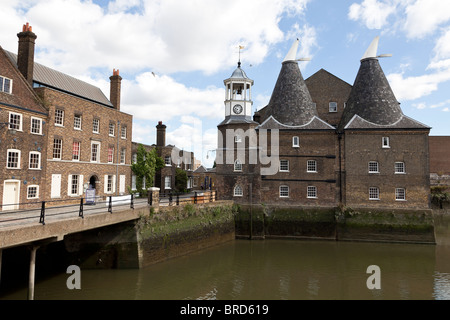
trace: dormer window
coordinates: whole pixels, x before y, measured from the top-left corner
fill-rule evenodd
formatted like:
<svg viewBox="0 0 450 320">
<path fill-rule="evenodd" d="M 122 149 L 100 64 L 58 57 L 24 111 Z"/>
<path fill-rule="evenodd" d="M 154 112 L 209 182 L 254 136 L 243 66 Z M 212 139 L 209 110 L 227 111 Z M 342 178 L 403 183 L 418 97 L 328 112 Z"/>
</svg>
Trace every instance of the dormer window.
<svg viewBox="0 0 450 320">
<path fill-rule="evenodd" d="M 330 113 L 334 113 L 337 112 L 337 108 L 338 106 L 337 102 L 329 102 L 329 111 Z"/>
</svg>

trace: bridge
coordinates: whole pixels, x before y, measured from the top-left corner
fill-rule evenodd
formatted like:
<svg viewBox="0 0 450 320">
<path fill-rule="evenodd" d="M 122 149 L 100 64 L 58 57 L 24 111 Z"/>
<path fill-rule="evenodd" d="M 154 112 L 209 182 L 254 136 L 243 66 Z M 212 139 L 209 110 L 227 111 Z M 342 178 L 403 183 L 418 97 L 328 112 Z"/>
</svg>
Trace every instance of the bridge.
<svg viewBox="0 0 450 320">
<path fill-rule="evenodd" d="M 148 197 L 135 199 L 132 195 L 115 197 L 109 197 L 105 200 L 99 200 L 90 203 L 87 198 L 80 198 L 72 201 L 72 203 L 44 202 L 39 203 L 39 208 L 18 210 L 0 213 L 0 282 L 1 279 L 2 250 L 19 246 L 28 246 L 30 250 L 29 287 L 28 299 L 33 300 L 34 296 L 36 253 L 40 247 L 57 241 L 61 241 L 68 235 L 136 220 L 141 216 L 149 213 L 151 207 L 156 208 L 160 206 L 177 205 L 183 202 L 204 202 L 204 194 L 193 194 L 182 197 L 176 196 L 171 196 L 160 199 L 159 189 L 153 188 L 152 192 L 149 192 Z M 216 200 L 211 191 L 208 195 L 208 202 Z"/>
</svg>

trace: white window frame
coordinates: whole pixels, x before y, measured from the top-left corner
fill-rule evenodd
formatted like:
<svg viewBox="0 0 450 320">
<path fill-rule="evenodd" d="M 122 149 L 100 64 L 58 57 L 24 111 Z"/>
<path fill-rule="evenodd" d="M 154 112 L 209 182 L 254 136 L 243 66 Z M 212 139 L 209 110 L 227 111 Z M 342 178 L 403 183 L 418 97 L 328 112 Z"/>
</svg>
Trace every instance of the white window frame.
<svg viewBox="0 0 450 320">
<path fill-rule="evenodd" d="M 81 142 L 79 141 L 73 141 L 72 146 L 72 161 L 80 161 L 81 155 Z M 78 152 L 77 157 L 79 158 L 74 158 L 75 155 L 74 150 L 75 144 L 78 144 Z"/>
<path fill-rule="evenodd" d="M 127 139 L 127 126 L 122 126 L 121 129 L 121 139 Z"/>
<path fill-rule="evenodd" d="M 9 112 L 9 116 L 8 117 L 9 121 L 8 126 L 9 130 L 23 131 L 23 115 L 20 113 L 13 112 Z M 12 115 L 14 117 L 18 117 L 19 120 L 17 124 L 15 121 L 15 118 L 13 123 L 13 121 L 10 121 L 14 119 L 11 119 Z"/>
<path fill-rule="evenodd" d="M 108 149 L 107 159 L 107 163 L 110 163 L 108 164 L 114 163 L 114 154 L 115 148 L 113 146 L 109 146 Z"/>
<path fill-rule="evenodd" d="M 234 163 L 234 172 L 242 172 L 242 164 L 238 158 Z"/>
<path fill-rule="evenodd" d="M 31 117 L 30 124 L 30 133 L 33 134 L 38 135 L 42 135 L 43 129 L 43 120 L 40 118 L 35 117 Z M 39 129 L 38 132 L 34 132 L 33 129 L 34 129 L 33 124 L 34 121 L 38 121 L 36 122 L 39 123 L 38 128 Z"/>
<path fill-rule="evenodd" d="M 112 122 L 109 123 L 108 132 L 109 136 L 114 137 L 115 135 L 115 124 Z"/>
<path fill-rule="evenodd" d="M 99 134 L 100 132 L 100 120 L 98 118 L 94 118 L 92 124 L 93 125 L 92 129 L 93 133 Z"/>
<path fill-rule="evenodd" d="M 317 161 L 315 160 L 307 160 L 307 172 L 310 173 L 315 173 L 319 172 L 317 170 Z M 314 170 L 312 170 L 312 167 L 314 167 Z"/>
<path fill-rule="evenodd" d="M 369 200 L 380 200 L 380 189 L 377 187 L 369 187 Z"/>
<path fill-rule="evenodd" d="M 172 165 L 171 156 L 165 156 L 164 160 L 165 162 L 165 166 L 170 166 Z"/>
<path fill-rule="evenodd" d="M 388 137 L 382 137 L 382 148 L 390 148 L 390 138 Z"/>
<path fill-rule="evenodd" d="M 319 198 L 317 196 L 317 187 L 315 186 L 308 186 L 307 189 L 307 198 L 310 199 L 315 199 Z"/>
<path fill-rule="evenodd" d="M 121 150 L 120 157 L 120 164 L 125 164 L 126 160 L 126 148 L 122 148 Z"/>
<path fill-rule="evenodd" d="M 34 151 L 30 151 L 29 154 L 29 164 L 28 169 L 33 170 L 41 170 L 41 158 L 42 160 L 41 152 Z M 32 155 L 37 155 L 38 157 L 38 161 L 37 168 L 32 168 L 31 165 L 31 161 Z"/>
<path fill-rule="evenodd" d="M 243 190 L 241 186 L 240 185 L 236 185 L 233 190 L 233 196 L 236 197 L 243 197 Z"/>
<path fill-rule="evenodd" d="M 170 176 L 165 176 L 164 185 L 165 189 L 171 189 L 171 185 L 172 183 L 171 184 L 172 177 Z"/>
<path fill-rule="evenodd" d="M 55 160 L 62 160 L 63 144 L 63 139 L 58 138 L 54 138 L 52 150 L 52 159 Z M 56 140 L 60 141 L 59 148 L 59 157 L 55 157 L 55 150 L 58 150 L 54 148 L 56 147 L 54 146 L 58 146 L 55 143 Z"/>
<path fill-rule="evenodd" d="M 0 76 L 0 92 L 2 92 L 10 94 L 12 93 L 12 90 L 13 80 L 9 78 L 2 76 Z M 9 90 L 5 90 L 6 81 L 5 80 L 9 81 Z"/>
<path fill-rule="evenodd" d="M 381 172 L 379 170 L 379 163 L 376 161 L 369 161 L 368 166 L 368 173 L 377 173 Z"/>
<path fill-rule="evenodd" d="M 100 163 L 101 147 L 101 143 L 97 141 L 91 141 L 91 145 L 90 160 L 91 163 Z M 94 158 L 94 145 L 98 146 L 95 154 L 95 161 Z"/>
<path fill-rule="evenodd" d="M 281 185 L 279 188 L 279 197 L 282 198 L 289 198 L 290 193 L 290 189 L 289 186 L 285 185 Z"/>
<path fill-rule="evenodd" d="M 21 150 L 15 149 L 8 149 L 7 152 L 6 164 L 6 168 L 9 169 L 16 170 L 21 169 Z M 12 167 L 8 165 L 10 165 L 9 158 L 9 154 L 12 153 L 17 153 L 17 166 Z"/>
<path fill-rule="evenodd" d="M 292 147 L 297 148 L 301 147 L 300 146 L 300 140 L 298 136 L 294 136 L 292 139 Z"/>
<path fill-rule="evenodd" d="M 74 129 L 77 130 L 82 130 L 82 116 L 79 114 L 75 114 L 74 117 Z"/>
<path fill-rule="evenodd" d="M 406 172 L 405 163 L 403 162 L 395 162 L 394 169 L 395 174 L 406 174 Z"/>
<path fill-rule="evenodd" d="M 404 188 L 396 188 L 395 191 L 395 200 L 398 201 L 406 201 L 406 189 Z"/>
<path fill-rule="evenodd" d="M 241 143 L 242 141 L 242 139 L 240 135 L 236 135 L 234 138 L 234 142 L 237 143 Z"/>
<path fill-rule="evenodd" d="M 27 198 L 28 200 L 33 199 L 39 199 L 39 185 L 30 185 L 28 186 L 27 187 Z M 36 192 L 34 197 L 30 197 L 30 189 L 32 188 L 36 188 Z"/>
<path fill-rule="evenodd" d="M 64 125 L 64 113 L 65 113 L 63 109 L 55 108 L 54 118 L 54 122 L 55 126 L 58 126 L 63 127 Z M 61 114 L 58 114 L 59 113 Z"/>
<path fill-rule="evenodd" d="M 329 112 L 332 113 L 337 113 L 338 111 L 338 103 L 333 101 L 331 102 L 329 102 Z"/>
<path fill-rule="evenodd" d="M 281 161 L 280 159 L 280 164 L 279 171 L 282 172 L 287 172 L 291 171 L 289 169 L 289 160 L 283 159 Z"/>
</svg>

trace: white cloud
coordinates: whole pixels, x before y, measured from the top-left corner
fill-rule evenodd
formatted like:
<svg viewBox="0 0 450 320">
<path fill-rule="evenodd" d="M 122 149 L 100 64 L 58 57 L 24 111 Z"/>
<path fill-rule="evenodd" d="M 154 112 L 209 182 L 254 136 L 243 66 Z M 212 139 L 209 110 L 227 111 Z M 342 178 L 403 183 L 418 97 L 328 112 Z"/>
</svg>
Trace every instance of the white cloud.
<svg viewBox="0 0 450 320">
<path fill-rule="evenodd" d="M 348 14 L 349 19 L 356 21 L 360 21 L 364 23 L 368 29 L 380 29 L 386 25 L 389 17 L 390 16 L 395 13 L 397 5 L 395 1 L 364 0 L 361 4 L 354 3 L 350 6 Z"/>
<path fill-rule="evenodd" d="M 450 1 L 434 0 L 416 0 L 415 2 L 407 1 L 407 5 L 405 9 L 406 17 L 404 28 L 409 38 L 422 38 L 436 31 L 439 26 L 443 23 L 450 21 Z"/>
</svg>

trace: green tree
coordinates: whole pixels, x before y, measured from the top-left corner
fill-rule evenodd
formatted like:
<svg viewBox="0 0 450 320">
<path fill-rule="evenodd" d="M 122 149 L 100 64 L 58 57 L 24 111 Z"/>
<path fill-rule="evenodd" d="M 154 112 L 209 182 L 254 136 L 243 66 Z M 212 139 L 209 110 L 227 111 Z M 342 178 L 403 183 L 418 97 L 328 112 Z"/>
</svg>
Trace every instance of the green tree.
<svg viewBox="0 0 450 320">
<path fill-rule="evenodd" d="M 154 181 L 155 173 L 164 166 L 164 160 L 158 156 L 156 149 L 151 149 L 153 150 L 147 152 L 145 148 L 142 144 L 138 145 L 137 153 L 136 162 L 132 164 L 131 168 L 133 172 L 136 176 L 136 189 L 141 195 L 144 194 L 143 183 L 145 177 L 145 182 L 147 188 L 153 186 Z"/>
<path fill-rule="evenodd" d="M 183 170 L 179 168 L 176 168 L 175 181 L 175 188 L 177 192 L 184 192 L 187 188 L 187 184 L 188 178 L 187 173 Z"/>
</svg>

